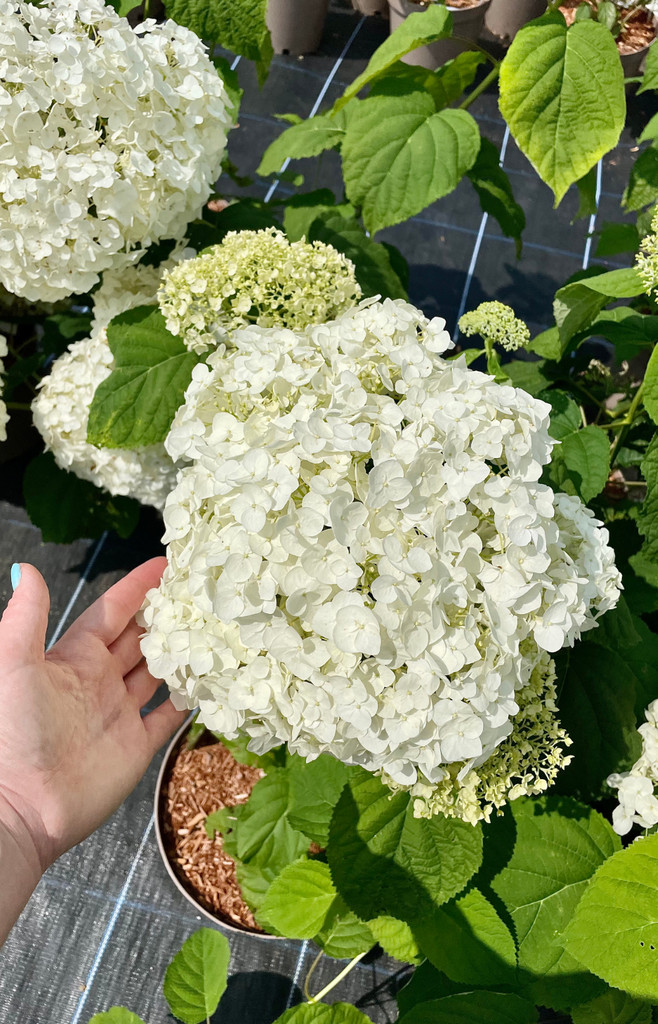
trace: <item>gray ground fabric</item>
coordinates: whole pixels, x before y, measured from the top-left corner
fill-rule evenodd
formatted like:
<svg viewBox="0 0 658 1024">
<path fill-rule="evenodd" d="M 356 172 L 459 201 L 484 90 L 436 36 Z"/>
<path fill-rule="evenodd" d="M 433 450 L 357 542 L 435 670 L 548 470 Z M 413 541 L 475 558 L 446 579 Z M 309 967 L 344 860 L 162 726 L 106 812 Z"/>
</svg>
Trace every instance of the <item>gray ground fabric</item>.
<svg viewBox="0 0 658 1024">
<path fill-rule="evenodd" d="M 161 992 L 165 966 L 186 938 L 205 922 L 172 885 L 160 861 L 152 828 L 153 787 L 160 757 L 156 759 L 142 783 L 106 825 L 47 872 L 0 955 L 0 1024 L 86 1024 L 93 1014 L 122 1004 L 152 1024 L 173 1021 Z M 485 135 L 504 148 L 504 165 L 528 219 L 522 261 L 516 261 L 513 242 L 502 237 L 495 221 L 483 215 L 468 182 L 418 216 L 377 236 L 398 246 L 410 263 L 410 299 L 430 315 L 442 315 L 453 332 L 460 312 L 492 297 L 508 303 L 537 331 L 549 324 L 553 292 L 568 276 L 590 263 L 593 249 L 587 235 L 605 220 L 622 220 L 618 205 L 631 161 L 632 133 L 625 131 L 618 149 L 603 160 L 599 172 L 600 207 L 598 218 L 572 223 L 578 200 L 571 192 L 557 212 L 552 210 L 552 194 L 539 180 L 509 137 L 492 92 L 483 94 L 471 109 Z M 229 154 L 241 173 L 253 173 L 267 144 L 282 131 L 273 114 L 288 112 L 306 116 L 314 109 L 325 110 L 366 65 L 369 55 L 387 35 L 387 24 L 375 18 L 361 19 L 344 0 L 333 0 L 320 53 L 307 58 L 276 57 L 264 91 L 258 91 L 253 68 L 241 60 L 236 65 L 245 92 L 238 129 L 230 135 Z M 160 551 L 158 517 L 145 513 L 137 535 L 127 541 L 108 538 L 65 546 L 45 545 L 20 506 L 19 466 L 10 463 L 0 467 L 0 609 L 9 597 L 9 567 L 14 560 L 30 561 L 42 570 L 52 593 L 50 637 L 56 636 L 95 598 L 133 566 Z M 317 952 L 310 943 L 232 936 L 231 982 L 213 1020 L 225 1024 L 268 1024 L 300 998 L 303 979 Z M 358 966 L 334 991 L 329 999 L 353 1001 L 377 1024 L 395 1020 L 394 992 L 409 971 L 402 965 L 381 955 Z M 339 156 L 329 152 L 319 161 L 294 161 L 289 169 L 305 174 L 304 190 L 328 186 L 341 197 Z M 344 964 L 325 960 L 314 975 L 311 989 L 318 992 Z M 256 183 L 244 193 L 260 196 L 289 193 L 289 183 Z M 232 183 L 221 181 L 229 194 L 236 190 Z"/>
</svg>

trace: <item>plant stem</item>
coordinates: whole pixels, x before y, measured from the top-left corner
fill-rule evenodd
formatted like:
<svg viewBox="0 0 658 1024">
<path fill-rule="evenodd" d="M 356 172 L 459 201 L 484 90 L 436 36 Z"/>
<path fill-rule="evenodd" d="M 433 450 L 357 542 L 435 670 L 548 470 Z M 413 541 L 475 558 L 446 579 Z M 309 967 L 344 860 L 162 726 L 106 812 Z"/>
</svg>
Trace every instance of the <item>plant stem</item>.
<svg viewBox="0 0 658 1024">
<path fill-rule="evenodd" d="M 21 410 L 30 411 L 31 407 L 30 403 L 7 402 L 5 407 L 9 410 Z"/>
<path fill-rule="evenodd" d="M 312 1004 L 317 1003 L 327 994 L 358 964 L 368 951 L 365 951 L 354 958 L 350 962 L 333 980 L 318 993 L 314 996 L 309 998 L 307 1001 Z"/>
<path fill-rule="evenodd" d="M 622 428 L 613 443 L 610 455 L 610 466 L 613 467 L 616 456 L 624 441 L 629 429 L 633 423 L 635 415 L 642 401 L 643 394 L 645 383 L 644 379 L 636 391 L 624 421 L 613 426 L 621 426 Z"/>
<path fill-rule="evenodd" d="M 458 109 L 466 110 L 488 87 L 491 83 L 495 81 L 499 74 L 500 70 L 500 63 L 497 63 L 491 71 L 469 95 L 464 100 L 460 105 Z"/>
<path fill-rule="evenodd" d="M 309 986 L 310 981 L 323 955 L 323 950 L 320 950 L 314 960 L 306 976 L 304 983 L 304 996 L 309 1003 L 313 998 L 310 993 Z"/>
</svg>

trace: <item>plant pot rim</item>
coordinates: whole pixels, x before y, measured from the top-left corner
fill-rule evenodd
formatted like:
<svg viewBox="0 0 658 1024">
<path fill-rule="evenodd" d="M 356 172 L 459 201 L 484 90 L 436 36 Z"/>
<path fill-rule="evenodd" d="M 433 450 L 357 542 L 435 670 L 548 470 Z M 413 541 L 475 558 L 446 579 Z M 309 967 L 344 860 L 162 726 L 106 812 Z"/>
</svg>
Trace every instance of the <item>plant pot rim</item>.
<svg viewBox="0 0 658 1024">
<path fill-rule="evenodd" d="M 471 11 L 485 5 L 489 6 L 492 0 L 478 0 L 467 7 L 458 6 L 458 7 L 452 5 L 446 0 L 445 4 L 443 4 L 449 11 L 458 13 Z M 408 3 L 418 7 L 428 7 L 435 4 L 437 0 L 407 0 Z"/>
<path fill-rule="evenodd" d="M 189 730 L 193 716 L 190 716 L 176 732 L 167 746 L 158 772 L 155 786 L 154 801 L 154 828 L 157 846 L 168 875 L 178 890 L 196 910 L 216 926 L 233 934 L 249 935 L 256 939 L 263 940 L 291 941 L 282 936 L 278 936 L 263 932 L 258 932 L 246 927 L 241 927 L 230 922 L 203 907 L 185 887 L 176 873 L 167 854 L 163 837 L 160 819 L 161 792 L 165 775 L 170 765 L 174 751 L 181 739 Z"/>
</svg>

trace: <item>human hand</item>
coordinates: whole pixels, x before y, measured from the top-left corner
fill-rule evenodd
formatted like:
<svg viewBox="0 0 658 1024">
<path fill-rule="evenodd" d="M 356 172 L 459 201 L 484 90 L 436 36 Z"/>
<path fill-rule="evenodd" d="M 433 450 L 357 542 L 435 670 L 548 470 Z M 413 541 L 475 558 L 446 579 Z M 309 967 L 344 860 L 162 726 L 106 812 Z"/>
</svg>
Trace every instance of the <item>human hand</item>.
<svg viewBox="0 0 658 1024">
<path fill-rule="evenodd" d="M 36 568 L 23 563 L 19 582 L 0 623 L 0 822 L 20 845 L 31 847 L 23 851 L 33 870 L 43 871 L 63 852 L 86 837 L 112 813 L 138 782 L 156 751 L 184 719 L 186 713 L 176 711 L 169 700 L 142 718 L 139 710 L 151 699 L 159 684 L 148 672 L 139 647 L 140 629 L 134 619 L 148 589 L 157 585 L 167 561 L 158 557 L 135 569 L 88 608 L 48 653 L 44 653 L 49 606 L 48 588 Z"/>
</svg>

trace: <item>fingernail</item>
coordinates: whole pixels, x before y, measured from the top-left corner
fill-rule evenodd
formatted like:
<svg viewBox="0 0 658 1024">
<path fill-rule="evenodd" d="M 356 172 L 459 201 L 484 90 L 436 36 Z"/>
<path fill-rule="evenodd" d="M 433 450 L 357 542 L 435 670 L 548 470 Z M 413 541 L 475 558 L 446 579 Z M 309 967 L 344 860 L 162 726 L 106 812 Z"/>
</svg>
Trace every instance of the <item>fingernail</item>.
<svg viewBox="0 0 658 1024">
<path fill-rule="evenodd" d="M 18 563 L 14 563 L 11 568 L 10 576 L 12 589 L 14 591 L 16 590 L 20 582 L 21 578 L 21 568 Z"/>
</svg>

